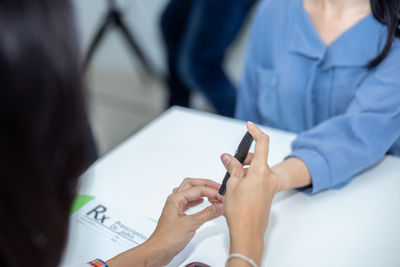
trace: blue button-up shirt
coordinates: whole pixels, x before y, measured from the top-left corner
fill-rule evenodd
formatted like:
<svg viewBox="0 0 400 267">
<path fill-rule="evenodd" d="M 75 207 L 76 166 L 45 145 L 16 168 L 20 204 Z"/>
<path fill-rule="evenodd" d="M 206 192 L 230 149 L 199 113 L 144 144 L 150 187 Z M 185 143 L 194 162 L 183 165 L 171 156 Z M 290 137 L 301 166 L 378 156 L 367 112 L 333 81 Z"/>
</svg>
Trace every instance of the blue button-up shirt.
<svg viewBox="0 0 400 267">
<path fill-rule="evenodd" d="M 313 193 L 329 188 L 339 187 L 349 182 L 356 174 L 377 162 L 387 153 L 400 155 L 400 41 L 397 37 L 387 58 L 375 68 L 367 67 L 368 63 L 378 55 L 386 41 L 387 27 L 379 23 L 371 13 L 341 35 L 327 47 L 315 29 L 303 5 L 302 0 L 265 0 L 260 5 L 252 29 L 243 78 L 238 95 L 236 117 L 243 120 L 250 120 L 257 123 L 299 133 L 292 145 L 292 156 L 303 160 L 311 173 Z"/>
</svg>

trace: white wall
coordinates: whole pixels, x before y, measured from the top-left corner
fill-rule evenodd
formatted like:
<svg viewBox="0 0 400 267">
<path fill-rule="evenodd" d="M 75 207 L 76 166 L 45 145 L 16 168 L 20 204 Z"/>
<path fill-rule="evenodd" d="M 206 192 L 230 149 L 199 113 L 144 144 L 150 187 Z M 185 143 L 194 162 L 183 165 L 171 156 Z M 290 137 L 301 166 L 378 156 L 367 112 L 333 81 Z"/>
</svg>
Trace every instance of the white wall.
<svg viewBox="0 0 400 267">
<path fill-rule="evenodd" d="M 164 69 L 164 56 L 159 34 L 159 15 L 167 1 L 165 0 L 119 0 L 118 3 L 125 15 L 126 23 L 133 33 L 149 58 L 158 69 Z M 137 66 L 136 60 L 128 48 L 122 35 L 118 31 L 112 30 L 106 34 L 106 38 L 97 51 L 93 59 L 92 64 L 98 68 L 107 69 L 112 69 L 118 71 L 123 71 Z M 104 18 L 107 8 L 107 0 L 73 0 L 75 7 L 81 39 L 82 51 L 86 52 L 89 43 Z"/>
</svg>

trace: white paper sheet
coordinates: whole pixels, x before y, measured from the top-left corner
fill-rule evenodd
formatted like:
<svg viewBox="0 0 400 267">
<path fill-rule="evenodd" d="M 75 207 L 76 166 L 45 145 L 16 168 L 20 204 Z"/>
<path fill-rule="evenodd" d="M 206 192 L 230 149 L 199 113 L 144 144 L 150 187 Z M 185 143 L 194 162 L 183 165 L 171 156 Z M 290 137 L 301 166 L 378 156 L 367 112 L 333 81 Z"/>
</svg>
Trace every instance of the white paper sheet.
<svg viewBox="0 0 400 267">
<path fill-rule="evenodd" d="M 65 267 L 79 266 L 79 265 L 98 258 L 103 260 L 107 260 L 128 249 L 138 246 L 149 238 L 156 226 L 156 222 L 153 218 L 148 218 L 130 209 L 115 207 L 97 198 L 94 198 L 70 216 L 70 234 L 63 261 L 60 266 Z"/>
</svg>

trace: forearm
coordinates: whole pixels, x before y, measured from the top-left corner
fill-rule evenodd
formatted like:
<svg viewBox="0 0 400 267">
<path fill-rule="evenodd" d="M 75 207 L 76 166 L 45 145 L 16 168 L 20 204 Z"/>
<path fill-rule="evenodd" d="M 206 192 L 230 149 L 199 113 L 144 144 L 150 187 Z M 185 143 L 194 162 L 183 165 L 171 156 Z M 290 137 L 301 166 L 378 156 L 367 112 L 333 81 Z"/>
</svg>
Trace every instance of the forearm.
<svg viewBox="0 0 400 267">
<path fill-rule="evenodd" d="M 129 267 L 133 266 L 138 267 L 136 266 L 144 267 L 142 266 L 151 267 L 165 266 L 165 254 L 163 250 L 159 245 L 154 243 L 152 240 L 148 240 L 148 241 L 139 246 L 132 249 L 126 251 L 118 255 L 111 259 L 106 262 L 109 267 Z"/>
<path fill-rule="evenodd" d="M 237 253 L 245 256 L 251 259 L 260 266 L 264 244 L 262 236 L 256 236 L 244 233 L 248 231 L 242 231 L 242 233 L 235 234 L 231 234 L 230 250 L 230 254 L 234 254 Z M 247 267 L 250 265 L 245 261 L 238 258 L 231 258 L 228 265 L 230 267 Z"/>
<path fill-rule="evenodd" d="M 311 185 L 312 182 L 310 173 L 307 167 L 304 162 L 297 158 L 291 157 L 280 163 L 274 166 L 272 169 L 278 176 L 278 192 L 294 188 L 302 187 L 306 186 Z"/>
</svg>

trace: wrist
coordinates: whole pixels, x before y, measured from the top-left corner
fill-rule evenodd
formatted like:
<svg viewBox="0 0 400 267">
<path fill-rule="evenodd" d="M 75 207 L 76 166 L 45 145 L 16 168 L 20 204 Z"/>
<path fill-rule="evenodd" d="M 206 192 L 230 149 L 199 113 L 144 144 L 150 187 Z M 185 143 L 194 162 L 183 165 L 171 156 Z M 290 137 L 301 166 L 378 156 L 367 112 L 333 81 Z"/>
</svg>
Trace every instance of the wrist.
<svg viewBox="0 0 400 267">
<path fill-rule="evenodd" d="M 261 261 L 261 258 L 264 247 L 264 241 L 263 236 L 259 235 L 242 233 L 241 235 L 231 235 L 230 244 L 230 254 L 238 253 L 247 257 L 253 260 L 259 265 Z"/>
<path fill-rule="evenodd" d="M 281 168 L 279 164 L 271 168 L 272 172 L 277 176 L 277 193 L 284 191 L 288 189 L 287 180 L 287 175 L 284 170 L 284 169 Z"/>
<path fill-rule="evenodd" d="M 159 240 L 156 238 L 150 237 L 146 242 L 141 245 L 142 247 L 142 251 L 146 256 L 147 260 L 145 261 L 146 265 L 144 266 L 164 266 L 168 264 L 172 259 L 175 255 L 168 255 L 168 250 L 164 245 L 165 243 L 161 241 L 163 240 Z"/>
<path fill-rule="evenodd" d="M 294 188 L 291 184 L 291 177 L 290 168 L 292 168 L 292 162 L 293 158 L 290 158 L 276 165 L 271 168 L 272 172 L 276 174 L 278 178 L 277 181 L 277 192 L 280 192 Z"/>
<path fill-rule="evenodd" d="M 272 170 L 278 177 L 278 192 L 295 188 L 301 187 L 308 186 L 312 184 L 311 175 L 305 163 L 301 160 L 295 157 L 291 157 L 273 167 L 272 166 Z"/>
</svg>

